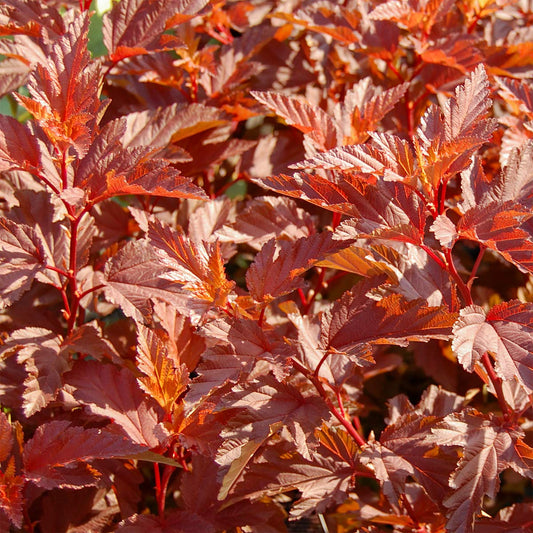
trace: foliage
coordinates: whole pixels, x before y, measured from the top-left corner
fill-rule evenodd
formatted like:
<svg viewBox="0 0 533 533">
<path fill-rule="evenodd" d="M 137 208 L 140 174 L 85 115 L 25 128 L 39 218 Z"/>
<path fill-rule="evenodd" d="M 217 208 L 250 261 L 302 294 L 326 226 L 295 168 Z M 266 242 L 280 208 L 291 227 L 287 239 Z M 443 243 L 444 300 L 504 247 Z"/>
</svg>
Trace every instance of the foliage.
<svg viewBox="0 0 533 533">
<path fill-rule="evenodd" d="M 6 113 L 0 116 L 0 317 L 0 530 L 44 532 L 284 532 L 297 520 L 319 518 L 328 531 L 490 533 L 531 531 L 533 460 L 533 47 L 531 6 L 527 1 L 434 0 L 343 1 L 219 0 L 120 0 L 103 16 L 93 13 L 87 1 L 4 0 L 0 8 L 0 92 Z"/>
</svg>

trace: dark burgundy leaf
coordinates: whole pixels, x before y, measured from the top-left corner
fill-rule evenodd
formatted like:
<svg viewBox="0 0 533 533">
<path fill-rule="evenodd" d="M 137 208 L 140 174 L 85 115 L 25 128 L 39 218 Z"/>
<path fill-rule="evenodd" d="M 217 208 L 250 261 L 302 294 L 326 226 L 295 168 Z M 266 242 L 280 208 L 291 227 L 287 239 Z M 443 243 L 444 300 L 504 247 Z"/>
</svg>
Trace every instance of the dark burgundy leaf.
<svg viewBox="0 0 533 533">
<path fill-rule="evenodd" d="M 39 148 L 35 138 L 27 126 L 8 116 L 0 115 L 0 170 L 3 171 L 14 169 L 32 171 L 37 171 L 41 165 L 41 160 Z"/>
<path fill-rule="evenodd" d="M 34 229 L 24 224 L 17 224 L 7 219 L 0 218 L 0 286 L 2 294 L 0 302 L 2 308 L 6 307 L 17 301 L 25 291 L 29 290 L 36 275 L 44 270 L 46 263 L 46 254 L 44 248 L 44 244 Z"/>
<path fill-rule="evenodd" d="M 247 271 L 246 282 L 251 294 L 256 301 L 269 301 L 303 286 L 303 280 L 299 276 L 311 268 L 314 264 L 328 255 L 336 252 L 341 248 L 346 247 L 350 242 L 334 240 L 331 233 L 325 232 L 319 234 L 314 234 L 307 237 L 303 237 L 294 242 L 281 239 L 268 241 L 256 256 L 254 262 Z"/>
<path fill-rule="evenodd" d="M 103 429 L 88 429 L 78 426 L 73 426 L 69 421 L 52 421 L 39 427 L 34 435 L 25 446 L 23 456 L 26 478 L 41 487 L 48 489 L 56 487 L 80 487 L 94 485 L 103 474 L 89 462 L 95 459 L 125 457 L 136 454 L 146 449 L 142 446 L 134 443 L 122 436 L 115 435 Z"/>
<path fill-rule="evenodd" d="M 426 341 L 431 338 L 448 339 L 456 316 L 443 307 L 431 307 L 421 300 L 409 301 L 399 294 L 386 296 L 379 300 L 370 299 L 365 295 L 372 285 L 362 284 L 344 295 L 322 317 L 322 336 L 331 348 L 341 352 L 349 352 L 359 349 L 368 343 L 407 345 L 409 341 Z"/>
<path fill-rule="evenodd" d="M 111 418 L 117 433 L 127 437 L 132 442 L 152 448 L 156 447 L 166 439 L 166 432 L 160 423 L 162 419 L 161 409 L 154 401 L 150 401 L 141 390 L 132 372 L 126 368 L 120 369 L 111 364 L 101 364 L 92 362 L 78 362 L 72 371 L 65 376 L 66 383 L 74 388 L 73 395 L 78 400 L 92 413 L 105 417 Z"/>
</svg>

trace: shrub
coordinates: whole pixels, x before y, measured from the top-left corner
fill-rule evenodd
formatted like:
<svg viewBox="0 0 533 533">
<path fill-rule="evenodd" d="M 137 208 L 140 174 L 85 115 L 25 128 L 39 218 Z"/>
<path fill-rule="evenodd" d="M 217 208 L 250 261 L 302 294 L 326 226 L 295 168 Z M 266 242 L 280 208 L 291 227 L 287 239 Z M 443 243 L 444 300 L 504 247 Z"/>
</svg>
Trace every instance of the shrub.
<svg viewBox="0 0 533 533">
<path fill-rule="evenodd" d="M 325 532 L 531 532 L 533 345 L 533 64 L 531 20 L 528 2 L 427 0 L 285 2 L 280 0 L 121 0 L 102 16 L 91 11 L 87 1 L 5 0 L 0 8 L 2 114 L 0 118 L 0 269 L 2 342 L 0 348 L 0 531 L 278 532 L 313 517 Z"/>
</svg>

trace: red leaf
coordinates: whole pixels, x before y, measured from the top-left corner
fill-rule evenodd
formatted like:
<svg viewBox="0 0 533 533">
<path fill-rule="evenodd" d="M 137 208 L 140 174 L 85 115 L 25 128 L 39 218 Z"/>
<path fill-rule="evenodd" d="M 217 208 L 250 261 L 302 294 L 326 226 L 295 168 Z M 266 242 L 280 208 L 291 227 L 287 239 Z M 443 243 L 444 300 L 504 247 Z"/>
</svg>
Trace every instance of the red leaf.
<svg viewBox="0 0 533 533">
<path fill-rule="evenodd" d="M 518 104 L 521 111 L 527 114 L 531 117 L 533 116 L 533 91 L 530 84 L 523 80 L 495 77 L 496 81 L 501 88 L 499 91 L 500 95 L 508 102 L 512 104 Z"/>
<path fill-rule="evenodd" d="M 78 362 L 72 371 L 65 375 L 65 381 L 74 388 L 73 394 L 76 399 L 85 404 L 90 412 L 105 417 L 112 418 L 116 432 L 126 436 L 133 442 L 153 448 L 161 444 L 166 438 L 166 433 L 161 424 L 162 414 L 158 405 L 148 399 L 139 387 L 137 381 L 129 369 L 124 368 L 120 370 L 112 364 L 104 364 L 92 362 Z"/>
<path fill-rule="evenodd" d="M 487 315 L 480 306 L 473 305 L 461 310 L 460 316 L 453 328 L 454 336 L 452 345 L 460 363 L 469 371 L 473 371 L 475 363 L 479 361 L 485 352 L 493 354 L 496 360 L 496 372 L 502 379 L 509 380 L 518 379 L 531 393 L 533 389 L 533 321 L 532 316 L 533 304 L 515 300 L 494 306 Z"/>
<path fill-rule="evenodd" d="M 485 117 L 491 106 L 491 102 L 489 98 L 489 81 L 483 65 L 479 65 L 466 79 L 464 84 L 458 87 L 455 92 L 455 97 L 447 101 L 443 107 L 444 117 L 444 137 L 446 142 L 455 142 L 459 139 L 464 138 L 476 139 L 476 146 L 487 141 L 491 132 L 494 128 L 494 124 Z"/>
<path fill-rule="evenodd" d="M 12 456 L 4 471 L 0 471 L 0 511 L 4 512 L 15 527 L 19 528 L 22 526 L 24 505 L 25 504 L 24 491 L 25 479 L 21 476 L 15 474 L 15 460 Z M 2 525 L 1 518 L 0 519 L 0 525 Z"/>
<path fill-rule="evenodd" d="M 303 286 L 304 282 L 299 276 L 311 268 L 314 264 L 328 255 L 336 252 L 341 248 L 346 247 L 349 242 L 333 240 L 331 233 L 324 232 L 320 234 L 314 234 L 307 237 L 303 237 L 294 242 L 283 240 L 271 240 L 263 246 L 246 273 L 246 282 L 252 296 L 256 301 L 269 301 Z"/>
<path fill-rule="evenodd" d="M 394 107 L 403 96 L 409 87 L 408 83 L 399 84 L 386 90 L 373 85 L 370 78 L 366 77 L 361 80 L 347 92 L 341 110 L 341 123 L 344 127 L 344 135 L 343 144 L 362 143 L 376 130 L 379 123 Z"/>
<path fill-rule="evenodd" d="M 224 307 L 232 296 L 234 282 L 227 279 L 218 242 L 212 243 L 201 242 L 197 243 L 192 242 L 183 232 L 180 228 L 176 230 L 158 221 L 149 222 L 148 238 L 160 260 L 169 270 L 162 277 L 181 284 L 185 290 L 204 305 Z"/>
<path fill-rule="evenodd" d="M 180 489 L 186 509 L 195 516 L 200 515 L 206 519 L 216 528 L 212 531 L 226 530 L 248 526 L 252 530 L 268 533 L 275 533 L 283 529 L 283 516 L 276 507 L 267 502 L 250 502 L 251 506 L 230 502 L 222 502 L 218 499 L 220 484 L 218 477 L 218 465 L 211 459 L 204 456 L 195 455 L 192 462 L 192 471 L 185 472 L 180 483 Z M 190 531 L 190 533 L 196 533 L 197 528 Z"/>
<path fill-rule="evenodd" d="M 169 340 L 167 347 L 170 356 L 181 363 L 185 363 L 190 373 L 194 371 L 206 347 L 206 341 L 199 333 L 188 318 L 182 315 L 171 305 L 162 301 L 158 301 L 154 303 L 154 312 L 159 317 L 161 325 L 168 334 Z"/>
<path fill-rule="evenodd" d="M 344 294 L 322 317 L 322 337 L 327 340 L 329 346 L 340 352 L 349 352 L 362 349 L 366 343 L 407 345 L 411 341 L 426 341 L 431 338 L 448 339 L 456 316 L 444 307 L 431 307 L 421 300 L 409 301 L 399 294 L 389 295 L 378 301 L 367 298 L 366 293 L 372 284 L 357 284 L 353 290 Z"/>
<path fill-rule="evenodd" d="M 497 201 L 489 204 L 473 207 L 467 211 L 457 224 L 457 234 L 461 237 L 479 242 L 502 255 L 505 259 L 511 262 L 521 270 L 533 272 L 533 243 L 530 233 L 519 227 L 531 217 L 531 210 L 511 201 L 503 202 Z"/>
<path fill-rule="evenodd" d="M 16 345 L 17 357 L 17 362 L 24 365 L 27 375 L 24 381 L 24 388 L 22 405 L 24 413 L 28 417 L 45 407 L 56 398 L 58 390 L 62 387 L 62 374 L 70 368 L 66 357 L 60 354 L 61 342 L 61 337 L 51 331 L 45 329 L 28 327 L 12 333 L 8 343 Z"/>
<path fill-rule="evenodd" d="M 46 255 L 43 243 L 34 229 L 24 224 L 17 224 L 7 219 L 0 218 L 0 288 L 2 294 L 0 298 L 0 307 L 4 308 L 14 303 L 30 288 L 37 273 L 42 272 L 46 264 Z"/>
<path fill-rule="evenodd" d="M 240 440 L 247 442 L 250 439 L 265 438 L 276 424 L 281 423 L 287 427 L 298 450 L 303 455 L 309 457 L 308 443 L 305 436 L 313 433 L 315 428 L 320 426 L 323 420 L 330 419 L 330 414 L 321 398 L 314 396 L 303 396 L 295 386 L 278 382 L 273 376 L 269 375 L 262 378 L 260 382 L 256 381 L 244 386 L 235 386 L 232 392 L 225 396 L 219 408 L 238 408 L 241 412 L 229 422 L 227 430 L 230 435 L 235 435 L 235 428 L 241 428 L 252 424 L 253 430 Z"/>
<path fill-rule="evenodd" d="M 67 32 L 53 44 L 46 64 L 37 64 L 36 68 L 29 77 L 28 88 L 33 99 L 22 96 L 17 97 L 21 102 L 35 117 L 53 144 L 57 145 L 63 153 L 72 145 L 78 156 L 83 156 L 87 151 L 96 131 L 96 117 L 101 105 L 98 96 L 98 89 L 100 74 L 96 64 L 90 64 L 90 55 L 87 49 L 89 18 L 87 13 L 82 13 L 70 25 Z"/>
<path fill-rule="evenodd" d="M 10 454 L 13 444 L 13 438 L 11 425 L 8 420 L 6 416 L 3 412 L 0 412 L 0 462 L 4 462 Z"/>
<path fill-rule="evenodd" d="M 137 366 L 146 376 L 138 378 L 141 388 L 157 401 L 167 413 L 172 413 L 175 404 L 187 388 L 189 380 L 188 378 L 189 372 L 185 364 L 180 364 L 177 358 L 170 357 L 164 337 L 154 330 L 149 329 L 139 324 L 138 329 Z"/>
<path fill-rule="evenodd" d="M 162 277 L 169 269 L 162 264 L 152 248 L 146 241 L 129 242 L 106 264 L 105 273 L 106 286 L 104 292 L 108 300 L 120 306 L 125 314 L 141 323 L 150 318 L 152 314 L 152 299 L 159 299 L 174 305 L 183 300 L 181 288 L 175 283 Z"/>
<path fill-rule="evenodd" d="M 87 197 L 93 204 L 114 196 L 132 194 L 143 194 L 164 196 L 178 198 L 184 197 L 202 199 L 206 197 L 204 192 L 192 183 L 190 179 L 184 177 L 165 160 L 146 158 L 154 148 L 148 147 L 124 147 L 123 140 L 128 122 L 126 117 L 109 122 L 91 145 L 87 154 L 80 163 L 75 176 L 74 186 L 87 191 Z"/>
<path fill-rule="evenodd" d="M 20 123 L 12 117 L 0 115 L 0 171 L 3 171 L 15 169 L 33 171 L 41 167 L 41 160 L 39 148 L 34 135 L 33 136 L 27 125 Z"/>
<path fill-rule="evenodd" d="M 122 0 L 121 2 L 114 4 L 112 10 L 103 16 L 103 39 L 105 45 L 112 57 L 113 62 L 133 54 L 120 55 L 120 50 L 141 48 L 147 50 L 154 50 L 160 47 L 159 38 L 165 29 L 166 22 L 176 13 L 193 15 L 207 4 L 207 0 L 176 0 L 164 2 L 156 2 L 149 0 Z"/>
<path fill-rule="evenodd" d="M 126 126 L 121 142 L 124 147 L 150 147 L 154 149 L 166 147 L 171 141 L 175 142 L 212 128 L 225 124 L 227 120 L 225 113 L 217 108 L 194 103 L 187 105 L 173 104 L 167 107 L 146 110 L 130 113 L 125 116 Z"/>
<path fill-rule="evenodd" d="M 246 243 L 259 251 L 262 246 L 272 238 L 280 238 L 293 241 L 316 232 L 312 217 L 289 198 L 269 196 L 255 198 L 247 203 L 245 209 L 238 214 L 235 222 L 222 228 L 218 234 L 222 241 L 227 241 L 235 243 Z"/>
<path fill-rule="evenodd" d="M 436 453 L 435 445 L 439 442 L 433 442 L 432 430 L 444 417 L 460 408 L 464 398 L 432 386 L 425 391 L 419 405 L 415 408 L 402 396 L 393 398 L 389 403 L 389 425 L 383 430 L 379 441 L 369 441 L 369 446 L 363 449 L 361 459 L 364 464 L 372 464 L 390 502 L 394 504 L 404 491 L 406 478 L 411 475 L 423 486 L 433 501 L 440 502 L 449 491 L 448 480 L 456 465 L 456 454 Z"/>
<path fill-rule="evenodd" d="M 291 168 L 302 169 L 309 169 L 346 170 L 351 170 L 382 175 L 386 167 L 387 162 L 380 150 L 369 144 L 362 144 L 358 145 L 340 146 L 324 152 L 319 153 L 309 159 L 307 159 L 302 162 L 291 166 Z"/>
<path fill-rule="evenodd" d="M 485 118 L 490 105 L 489 95 L 489 82 L 484 68 L 482 64 L 465 79 L 465 83 L 456 89 L 454 97 L 446 101 L 442 107 L 442 113 L 436 105 L 430 106 L 420 121 L 417 131 L 416 143 L 418 159 L 422 174 L 422 179 L 432 187 L 436 187 L 441 179 L 461 171 L 468 165 L 472 156 L 481 145 L 488 141 L 495 126 L 494 120 Z"/>
<path fill-rule="evenodd" d="M 24 448 L 23 458 L 26 478 L 42 488 L 49 489 L 56 487 L 80 487 L 94 485 L 102 475 L 98 468 L 88 463 L 94 459 L 115 458 L 138 454 L 146 448 L 130 441 L 122 436 L 112 434 L 104 429 L 88 428 L 73 426 L 67 421 L 53 421 L 40 426 L 36 431 L 32 439 L 27 442 Z"/>
<path fill-rule="evenodd" d="M 286 120 L 288 124 L 293 125 L 309 137 L 316 146 L 322 150 L 332 148 L 339 144 L 338 139 L 339 134 L 337 126 L 331 117 L 324 111 L 320 108 L 311 104 L 300 98 L 273 92 L 261 92 L 255 91 L 251 93 L 257 100 L 271 109 L 280 116 Z"/>
<path fill-rule="evenodd" d="M 291 346 L 295 344 L 297 354 L 291 356 L 299 361 L 311 372 L 315 372 L 316 368 L 321 364 L 318 375 L 329 382 L 339 386 L 357 375 L 356 366 L 365 367 L 370 366 L 373 361 L 370 349 L 357 351 L 356 355 L 340 353 L 335 350 L 328 351 L 327 339 L 322 337 L 319 316 L 311 317 L 307 315 L 302 316 L 294 302 L 283 302 L 280 306 L 297 329 L 297 340 L 287 339 Z"/>
<path fill-rule="evenodd" d="M 486 418 L 476 411 L 472 410 L 463 414 L 453 414 L 447 417 L 438 428 L 432 430 L 436 440 L 440 446 L 462 446 L 463 450 L 461 458 L 455 470 L 450 478 L 450 486 L 453 490 L 443 502 L 450 510 L 447 528 L 460 533 L 469 533 L 473 532 L 474 517 L 480 508 L 483 496 L 487 495 L 494 498 L 499 487 L 499 473 L 508 466 L 505 458 L 513 448 L 513 440 L 512 435 L 507 429 L 495 424 L 491 419 Z"/>
<path fill-rule="evenodd" d="M 475 533 L 528 533 L 533 525 L 532 514 L 533 516 L 533 505 L 530 501 L 526 503 L 520 503 L 500 509 L 495 517 L 481 519 L 476 522 Z"/>
<path fill-rule="evenodd" d="M 357 197 L 361 195 L 359 189 L 362 185 L 362 180 L 349 174 L 335 180 L 316 175 L 304 173 L 298 173 L 293 176 L 282 175 L 255 179 L 258 184 L 264 187 L 294 198 L 300 198 L 328 210 L 352 216 L 357 216 L 358 212 L 352 201 L 353 196 Z"/>
<path fill-rule="evenodd" d="M 266 446 L 259 455 L 255 457 L 252 465 L 230 495 L 230 501 L 234 502 L 249 498 L 257 499 L 267 495 L 272 495 L 287 492 L 296 489 L 300 491 L 300 498 L 291 509 L 291 518 L 301 518 L 309 515 L 314 512 L 320 513 L 325 511 L 329 506 L 342 501 L 346 498 L 346 493 L 349 488 L 352 469 L 343 461 L 315 453 L 309 461 L 284 444 Z"/>
</svg>

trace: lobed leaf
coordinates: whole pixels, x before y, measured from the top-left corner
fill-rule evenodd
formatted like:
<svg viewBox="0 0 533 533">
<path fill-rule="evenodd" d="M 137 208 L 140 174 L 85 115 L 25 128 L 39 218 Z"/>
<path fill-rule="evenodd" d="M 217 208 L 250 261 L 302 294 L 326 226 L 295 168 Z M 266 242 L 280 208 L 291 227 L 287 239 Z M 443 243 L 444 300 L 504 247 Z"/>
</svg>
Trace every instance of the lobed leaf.
<svg viewBox="0 0 533 533">
<path fill-rule="evenodd" d="M 450 478 L 450 487 L 454 490 L 445 498 L 443 503 L 450 509 L 447 527 L 459 533 L 469 533 L 473 532 L 474 518 L 481 505 L 483 496 L 487 495 L 494 498 L 499 487 L 499 473 L 509 465 L 506 460 L 513 447 L 513 432 L 501 426 L 496 422 L 473 410 L 459 414 L 452 414 L 443 421 L 441 427 L 434 428 L 432 431 L 441 446 L 462 446 L 463 450 L 461 458 L 455 470 Z"/>
<path fill-rule="evenodd" d="M 161 424 L 162 416 L 161 408 L 154 401 L 150 401 L 141 390 L 132 372 L 125 368 L 120 369 L 111 364 L 101 364 L 94 361 L 87 362 L 77 362 L 72 371 L 65 375 L 65 381 L 74 388 L 73 394 L 76 399 L 86 406 L 87 410 L 94 414 L 113 419 L 112 428 L 119 434 L 127 437 L 131 442 L 154 449 L 166 439 L 166 433 Z"/>
<path fill-rule="evenodd" d="M 271 240 L 264 245 L 247 271 L 246 280 L 248 288 L 253 298 L 257 301 L 269 301 L 303 286 L 303 279 L 298 277 L 311 268 L 316 263 L 329 254 L 337 252 L 339 248 L 344 248 L 348 243 L 334 240 L 331 233 L 324 232 L 320 234 L 314 234 L 307 237 L 303 237 L 294 242 L 283 240 Z"/>
<path fill-rule="evenodd" d="M 487 351 L 495 357 L 496 363 L 495 368 L 498 375 L 505 380 L 517 379 L 529 392 L 533 391 L 533 321 L 531 313 L 533 309 L 532 304 L 514 300 L 509 302 L 505 302 L 494 307 L 487 313 L 479 306 L 473 305 L 461 310 L 460 316 L 453 328 L 454 336 L 452 346 L 460 362 L 466 370 L 472 372 L 475 364 Z"/>
<path fill-rule="evenodd" d="M 27 125 L 18 122 L 15 118 L 3 115 L 0 115 L 0 171 L 5 171 L 14 169 L 19 170 L 35 171 L 41 167 L 41 157 L 38 144 L 34 136 Z"/>
<path fill-rule="evenodd" d="M 318 107 L 310 104 L 298 97 L 271 92 L 263 92 L 253 91 L 252 96 L 272 110 L 277 114 L 286 120 L 288 124 L 293 125 L 309 137 L 316 146 L 322 149 L 327 149 L 335 147 L 338 143 L 337 139 L 339 134 L 337 126 L 331 117 L 324 111 Z"/>
<path fill-rule="evenodd" d="M 96 63 L 90 64 L 90 55 L 87 49 L 89 18 L 87 13 L 81 13 L 69 26 L 68 31 L 53 44 L 46 64 L 38 63 L 29 78 L 28 87 L 31 97 L 19 96 L 19 100 L 34 116 L 49 138 L 51 142 L 65 153 L 71 145 L 79 157 L 85 155 L 96 132 L 96 116 L 101 107 L 98 92 L 100 73 Z"/>
<path fill-rule="evenodd" d="M 340 352 L 348 353 L 368 343 L 407 345 L 409 341 L 426 341 L 431 338 L 448 339 L 451 334 L 456 315 L 450 312 L 444 307 L 431 307 L 421 300 L 409 301 L 400 294 L 389 295 L 378 301 L 367 298 L 366 293 L 372 285 L 364 283 L 356 285 L 354 289 L 344 294 L 321 318 L 322 337 L 327 340 L 328 346 Z"/>
<path fill-rule="evenodd" d="M 148 223 L 148 238 L 161 262 L 169 270 L 162 276 L 182 285 L 184 290 L 203 303 L 209 305 L 224 307 L 233 293 L 234 282 L 227 279 L 219 243 L 193 242 L 186 236 L 181 228 L 176 230 L 157 221 Z"/>
<path fill-rule="evenodd" d="M 58 487 L 78 488 L 94 485 L 103 474 L 98 468 L 89 463 L 95 459 L 124 457 L 139 453 L 146 448 L 134 443 L 122 436 L 113 434 L 103 429 L 74 426 L 67 420 L 58 420 L 45 423 L 37 429 L 34 435 L 24 446 L 23 458 L 26 478 L 40 487 L 47 489 Z"/>
<path fill-rule="evenodd" d="M 156 400 L 167 413 L 172 413 L 175 404 L 186 390 L 189 382 L 188 376 L 189 372 L 186 366 L 170 356 L 166 346 L 165 339 L 157 332 L 139 324 L 138 329 L 137 367 L 146 375 L 137 379 L 144 391 Z"/>
<path fill-rule="evenodd" d="M 4 308 L 14 303 L 30 288 L 37 273 L 42 272 L 46 265 L 46 255 L 43 242 L 34 229 L 24 224 L 18 224 L 7 219 L 0 217 L 0 287 L 2 294 L 0 298 L 0 307 Z"/>
<path fill-rule="evenodd" d="M 114 256 L 107 262 L 104 273 L 106 285 L 103 290 L 108 300 L 120 306 L 122 310 L 126 315 L 141 323 L 149 319 L 152 314 L 152 299 L 158 299 L 176 305 L 183 299 L 181 288 L 162 276 L 170 270 L 162 264 L 152 247 L 145 241 L 129 242 Z"/>
</svg>

